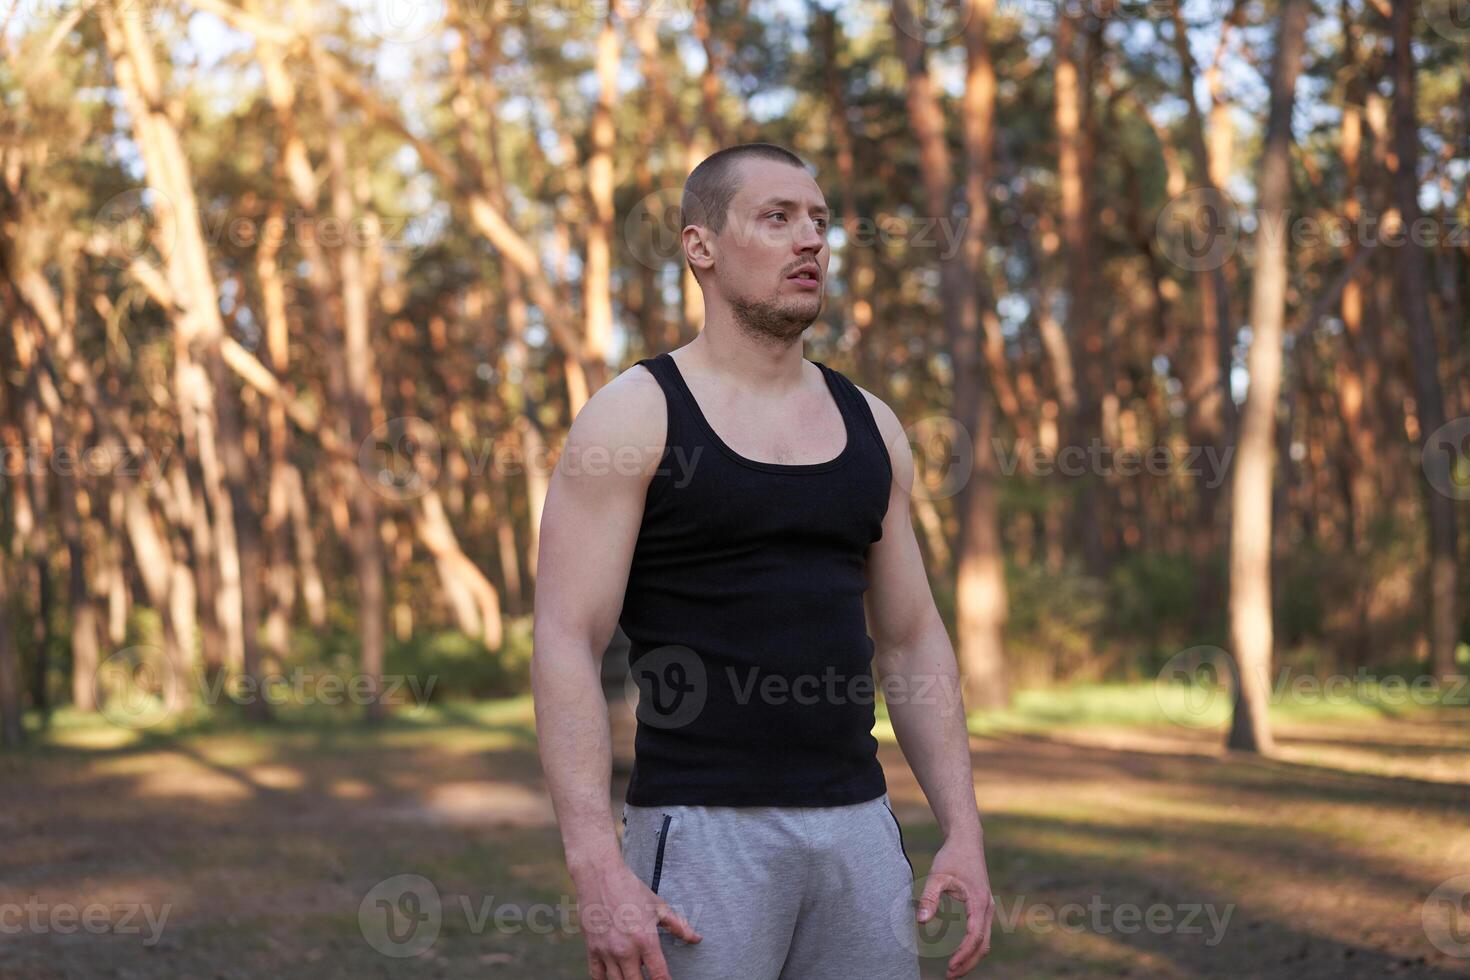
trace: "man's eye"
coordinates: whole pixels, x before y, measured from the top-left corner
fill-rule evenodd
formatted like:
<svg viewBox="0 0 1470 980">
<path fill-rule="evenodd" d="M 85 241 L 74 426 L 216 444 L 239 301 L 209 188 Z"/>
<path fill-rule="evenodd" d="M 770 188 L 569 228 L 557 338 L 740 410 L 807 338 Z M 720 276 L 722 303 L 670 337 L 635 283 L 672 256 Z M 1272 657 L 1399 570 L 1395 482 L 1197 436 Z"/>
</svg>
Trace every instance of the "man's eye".
<svg viewBox="0 0 1470 980">
<path fill-rule="evenodd" d="M 773 212 L 767 217 L 778 218 L 784 218 L 784 212 Z"/>
<path fill-rule="evenodd" d="M 816 224 L 818 228 L 824 231 L 828 228 L 828 222 L 824 219 L 816 219 Z"/>
</svg>

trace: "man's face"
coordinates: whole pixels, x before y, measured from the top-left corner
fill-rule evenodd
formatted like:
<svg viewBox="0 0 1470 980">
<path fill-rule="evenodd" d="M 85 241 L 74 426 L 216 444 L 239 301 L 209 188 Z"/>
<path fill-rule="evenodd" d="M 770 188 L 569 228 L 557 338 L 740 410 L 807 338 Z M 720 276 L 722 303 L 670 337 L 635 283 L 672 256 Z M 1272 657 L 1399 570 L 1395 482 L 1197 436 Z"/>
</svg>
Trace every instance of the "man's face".
<svg viewBox="0 0 1470 980">
<path fill-rule="evenodd" d="M 830 252 L 826 237 L 830 213 L 820 189 L 806 170 L 784 163 L 761 159 L 748 159 L 738 162 L 740 186 L 730 204 L 726 226 L 712 241 L 716 266 L 702 275 L 716 279 L 719 293 L 729 302 L 737 319 L 747 329 L 786 342 L 796 339 L 816 318 L 822 310 Z"/>
</svg>

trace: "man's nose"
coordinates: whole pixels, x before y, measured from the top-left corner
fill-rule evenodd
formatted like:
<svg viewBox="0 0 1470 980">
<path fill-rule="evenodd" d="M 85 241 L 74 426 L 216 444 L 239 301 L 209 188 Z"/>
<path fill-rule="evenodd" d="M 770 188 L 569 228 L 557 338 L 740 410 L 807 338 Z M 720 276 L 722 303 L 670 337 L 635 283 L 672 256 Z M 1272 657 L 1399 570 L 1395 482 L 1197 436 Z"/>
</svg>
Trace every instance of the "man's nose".
<svg viewBox="0 0 1470 980">
<path fill-rule="evenodd" d="M 799 232 L 794 243 L 798 252 L 818 252 L 826 240 L 817 229 L 814 220 L 809 220 L 801 223 Z"/>
</svg>

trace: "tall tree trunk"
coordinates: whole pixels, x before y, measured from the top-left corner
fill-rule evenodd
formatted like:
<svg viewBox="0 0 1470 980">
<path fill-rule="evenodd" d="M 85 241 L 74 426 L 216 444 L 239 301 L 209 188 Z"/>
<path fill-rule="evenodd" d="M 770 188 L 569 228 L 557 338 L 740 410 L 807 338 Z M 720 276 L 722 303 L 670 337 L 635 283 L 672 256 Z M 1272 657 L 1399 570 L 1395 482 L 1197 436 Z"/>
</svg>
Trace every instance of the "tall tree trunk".
<svg viewBox="0 0 1470 980">
<path fill-rule="evenodd" d="M 13 748 L 22 745 L 23 735 L 20 661 L 10 606 L 9 584 L 11 577 L 9 558 L 4 549 L 0 549 L 0 745 Z"/>
<path fill-rule="evenodd" d="M 1363 275 L 1355 275 L 1344 287 L 1339 309 L 1344 326 L 1343 355 L 1338 362 L 1337 377 L 1340 411 L 1350 448 L 1342 463 L 1347 467 L 1352 509 L 1350 527 L 1355 548 L 1366 547 L 1366 533 L 1377 510 L 1376 487 L 1370 470 L 1379 458 L 1374 415 L 1369 394 L 1379 389 L 1379 360 L 1365 336 Z M 1361 160 L 1364 106 L 1363 66 L 1357 62 L 1357 28 L 1346 0 L 1342 0 L 1341 15 L 1344 30 L 1343 55 L 1346 78 L 1340 148 L 1345 181 L 1343 193 L 1344 220 L 1351 227 L 1357 228 L 1361 211 L 1362 173 Z M 1362 246 L 1350 235 L 1343 258 L 1350 263 Z"/>
<path fill-rule="evenodd" d="M 1407 327 L 1421 452 L 1432 467 L 1451 459 L 1453 453 L 1430 445 L 1429 439 L 1446 423 L 1443 391 L 1438 373 L 1439 354 L 1432 311 L 1429 302 L 1430 286 L 1424 249 L 1412 232 L 1422 215 L 1418 200 L 1419 135 L 1415 109 L 1415 71 L 1411 46 L 1414 0 L 1393 0 L 1394 70 L 1393 126 L 1396 163 L 1394 178 L 1397 202 L 1403 224 L 1404 239 L 1396 248 L 1400 297 Z M 1457 531 L 1454 499 L 1443 491 L 1444 480 L 1431 480 L 1425 491 L 1429 537 L 1429 637 L 1431 669 L 1445 679 L 1455 671 L 1455 650 L 1458 637 L 1457 598 Z"/>
<path fill-rule="evenodd" d="M 611 281 L 611 248 L 614 214 L 614 142 L 613 105 L 616 95 L 619 60 L 619 46 L 611 2 L 598 37 L 596 49 L 596 69 L 599 87 L 589 133 L 591 148 L 587 168 L 587 187 L 590 212 L 587 233 L 584 277 L 585 353 L 592 390 L 599 388 L 607 381 L 607 358 L 612 341 L 613 325 Z"/>
<path fill-rule="evenodd" d="M 982 323 L 971 260 L 983 240 L 984 181 L 990 162 L 993 85 L 986 89 L 988 8 L 976 12 L 967 28 L 967 47 L 972 65 L 967 75 L 966 112 L 975 116 L 966 122 L 966 191 L 983 199 L 969 201 L 971 226 L 966 231 L 978 237 L 959 249 L 949 241 L 940 257 L 940 286 L 944 321 L 955 369 L 955 414 L 970 429 L 976 468 L 957 501 L 961 516 L 957 555 L 956 610 L 957 652 L 967 705 L 973 708 L 1005 706 L 1011 700 L 1004 653 L 1005 591 L 994 467 L 994 410 L 983 352 Z M 928 69 L 924 42 L 898 26 L 897 41 L 906 66 L 908 119 L 920 146 L 920 164 L 928 212 L 944 228 L 954 228 L 950 203 L 954 182 L 941 105 Z M 903 0 L 894 0 L 896 25 L 914 23 Z"/>
<path fill-rule="evenodd" d="M 1259 226 L 1250 314 L 1252 337 L 1248 359 L 1249 387 L 1242 418 L 1232 482 L 1232 532 L 1230 538 L 1230 638 L 1237 665 L 1236 694 L 1228 746 L 1267 755 L 1275 750 L 1268 715 L 1273 644 L 1271 566 L 1273 445 L 1281 383 L 1283 331 L 1288 273 L 1286 210 L 1291 190 L 1290 157 L 1294 89 L 1301 65 L 1308 9 L 1307 0 L 1283 0 L 1270 84 L 1270 108 L 1258 176 Z"/>
<path fill-rule="evenodd" d="M 497 650 L 502 646 L 504 637 L 500 600 L 497 592 L 475 563 L 465 554 L 454 532 L 437 491 L 431 490 L 420 499 L 420 506 L 413 511 L 414 533 L 434 558 L 446 598 L 462 632 L 480 638 L 488 649 Z"/>
<path fill-rule="evenodd" d="M 1090 441 L 1101 436 L 1103 338 L 1094 310 L 1094 274 L 1088 188 L 1090 151 L 1085 117 L 1089 95 L 1081 76 L 1076 49 L 1076 22 L 1067 7 L 1058 11 L 1055 41 L 1056 66 L 1055 77 L 1055 122 L 1057 134 L 1061 224 L 1067 270 L 1066 322 L 1076 373 L 1077 400 L 1075 413 L 1064 421 L 1062 445 L 1086 450 Z M 1105 563 L 1102 533 L 1101 476 L 1089 473 L 1078 478 L 1076 491 L 1071 497 L 1074 537 L 1081 541 L 1086 568 L 1095 575 L 1102 571 Z"/>
<path fill-rule="evenodd" d="M 380 695 L 386 646 L 386 619 L 384 565 L 380 537 L 377 496 L 360 471 L 346 479 L 354 519 L 348 533 L 359 594 L 360 667 L 368 690 L 365 718 L 372 723 L 385 717 Z M 347 446 L 359 446 L 370 437 L 375 397 L 373 386 L 374 357 L 369 335 L 368 285 L 365 281 L 362 254 L 354 241 L 345 240 L 337 250 L 337 271 L 342 303 L 341 335 L 329 338 L 345 368 L 341 377 L 346 412 L 338 412 L 339 436 Z M 340 125 L 340 106 L 336 86 L 319 43 L 312 41 L 308 48 L 315 74 L 327 145 L 328 185 L 331 212 L 342 227 L 354 227 L 356 212 L 349 180 L 347 149 Z M 308 11 L 306 5 L 298 0 L 297 11 L 305 20 Z"/>
<path fill-rule="evenodd" d="M 883 338 L 879 337 L 873 309 L 874 256 L 871 243 L 863 239 L 857 181 L 856 149 L 844 89 L 845 74 L 840 70 L 839 54 L 842 49 L 841 29 L 835 12 L 823 11 L 816 16 L 813 30 L 815 42 L 822 54 L 828 109 L 831 119 L 840 213 L 844 231 L 843 262 L 847 288 L 843 291 L 844 328 L 856 332 L 855 347 L 861 357 L 865 376 L 871 378 L 882 377 Z"/>
<path fill-rule="evenodd" d="M 49 558 L 51 550 L 47 528 L 51 514 L 50 487 L 47 475 L 50 468 L 36 466 L 29 473 L 29 496 L 31 504 L 31 524 L 25 536 L 25 549 L 31 560 L 31 570 L 36 582 L 36 605 L 31 638 L 34 655 L 31 692 L 32 707 L 40 714 L 42 727 L 49 726 L 51 707 L 49 691 L 51 625 L 54 602 L 54 593 Z M 22 431 L 38 439 L 38 448 L 44 459 L 57 459 L 56 431 L 41 408 L 38 391 L 41 368 L 33 351 L 31 355 L 30 376 L 22 406 Z"/>
<path fill-rule="evenodd" d="M 168 277 L 174 296 L 176 379 L 187 446 L 191 429 L 201 476 L 210 497 L 222 585 L 222 614 L 233 662 L 249 677 L 259 679 L 258 618 L 259 551 L 257 529 L 235 395 L 222 354 L 224 327 L 188 163 L 175 121 L 167 109 L 150 35 L 145 32 L 138 9 L 104 7 L 100 20 L 119 83 L 128 106 L 151 186 L 157 191 L 175 231 L 174 247 L 168 258 Z M 257 697 L 248 710 L 262 716 L 269 706 Z M 179 638 L 186 651 L 192 649 L 192 636 Z"/>
<path fill-rule="evenodd" d="M 290 552 L 289 470 L 291 466 L 288 455 L 290 435 L 285 406 L 274 399 L 265 407 L 268 451 L 267 507 L 262 530 L 265 538 L 268 605 L 265 621 L 265 645 L 278 663 L 283 663 L 288 655 L 289 633 L 295 597 L 295 584 Z M 289 366 L 289 328 L 285 287 L 278 265 L 278 255 L 286 236 L 285 205 L 277 200 L 271 204 L 255 256 L 255 267 L 265 324 L 267 367 L 278 378 L 286 378 Z"/>
<path fill-rule="evenodd" d="M 984 270 L 984 246 L 990 225 L 989 186 L 993 164 L 996 81 L 990 53 L 990 26 L 995 0 L 975 0 L 965 31 L 967 62 L 963 107 L 964 179 L 967 214 L 961 251 L 966 288 L 958 324 L 962 333 L 951 338 L 956 367 L 956 412 L 972 430 L 975 472 L 960 494 L 961 513 L 956 592 L 957 630 L 961 638 L 961 659 L 974 679 L 967 685 L 968 703 L 976 707 L 1002 708 L 1011 702 L 1011 690 L 1004 649 L 1004 633 L 1008 604 L 999 520 L 999 494 L 996 449 L 996 397 L 1016 414 L 1015 399 L 1004 371 L 1000 332 Z"/>
<path fill-rule="evenodd" d="M 1237 419 L 1230 389 L 1231 348 L 1235 332 L 1229 300 L 1229 287 L 1223 263 L 1196 273 L 1200 304 L 1200 322 L 1197 330 L 1189 330 L 1182 372 L 1191 446 L 1219 452 L 1232 442 Z M 1173 42 L 1180 65 L 1178 95 L 1186 102 L 1188 143 L 1198 184 L 1207 192 L 1205 207 L 1226 205 L 1217 177 L 1228 173 L 1229 158 L 1216 159 L 1222 151 L 1228 152 L 1229 118 L 1220 111 L 1223 103 L 1214 97 L 1219 61 L 1209 67 L 1211 107 L 1209 135 L 1193 91 L 1198 74 L 1181 8 L 1172 7 Z M 1219 608 L 1223 590 L 1213 563 L 1222 539 L 1222 493 L 1207 480 L 1195 480 L 1193 487 L 1196 497 L 1195 528 L 1188 538 L 1198 579 L 1196 627 L 1205 625 L 1208 611 Z"/>
<path fill-rule="evenodd" d="M 496 535 L 496 547 L 507 606 L 515 616 L 522 614 L 526 608 L 520 573 L 520 554 L 517 544 L 511 485 L 496 468 L 490 475 L 492 508 Z"/>
</svg>

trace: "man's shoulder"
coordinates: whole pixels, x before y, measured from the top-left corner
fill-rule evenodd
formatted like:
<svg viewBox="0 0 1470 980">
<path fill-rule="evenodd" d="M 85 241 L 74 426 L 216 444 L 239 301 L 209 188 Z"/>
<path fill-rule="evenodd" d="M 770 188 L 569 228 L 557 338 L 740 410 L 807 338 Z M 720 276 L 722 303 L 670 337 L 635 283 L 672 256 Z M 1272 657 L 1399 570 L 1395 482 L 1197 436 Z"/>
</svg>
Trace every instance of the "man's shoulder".
<svg viewBox="0 0 1470 980">
<path fill-rule="evenodd" d="M 567 446 L 583 452 L 593 448 L 615 452 L 631 447 L 645 453 L 661 451 L 667 428 L 667 410 L 663 391 L 658 381 L 645 366 L 634 363 L 594 393 L 577 413 L 567 437 Z"/>
</svg>

